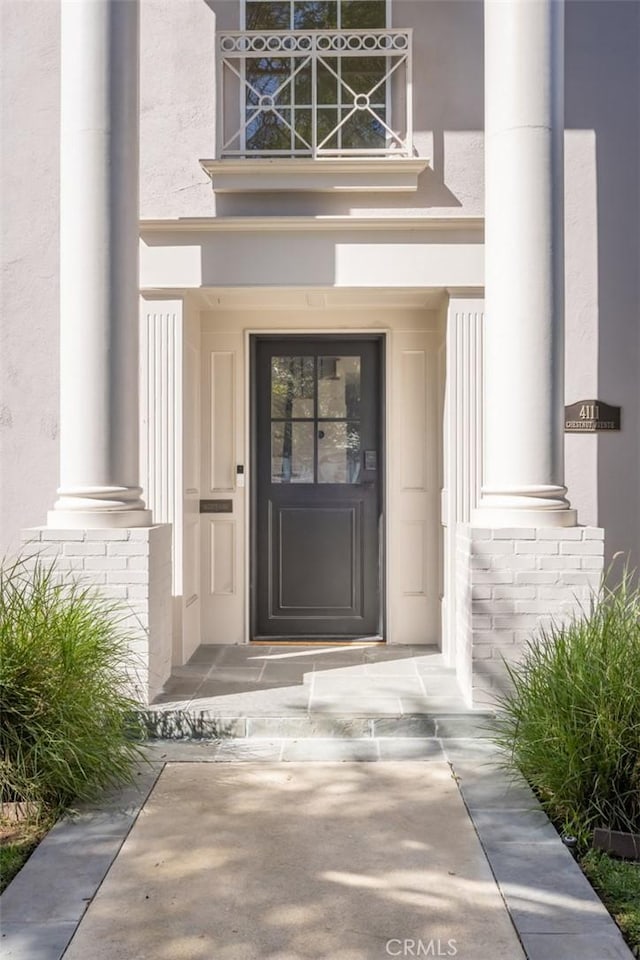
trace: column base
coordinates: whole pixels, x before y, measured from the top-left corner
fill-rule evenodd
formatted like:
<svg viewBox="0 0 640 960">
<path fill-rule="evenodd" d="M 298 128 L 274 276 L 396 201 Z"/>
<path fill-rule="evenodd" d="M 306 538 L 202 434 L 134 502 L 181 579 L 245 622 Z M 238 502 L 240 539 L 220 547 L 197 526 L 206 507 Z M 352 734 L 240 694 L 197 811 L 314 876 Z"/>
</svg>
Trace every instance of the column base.
<svg viewBox="0 0 640 960">
<path fill-rule="evenodd" d="M 492 528 L 517 527 L 536 528 L 546 527 L 555 528 L 562 528 L 575 527 L 577 523 L 577 510 L 570 508 L 560 508 L 556 509 L 544 508 L 540 509 L 532 508 L 512 508 L 485 506 L 481 504 L 472 513 L 471 519 L 473 524 L 479 527 Z"/>
<path fill-rule="evenodd" d="M 537 527 L 575 527 L 577 523 L 577 511 L 571 508 L 569 502 L 566 498 L 567 488 L 561 485 L 543 484 L 496 487 L 483 486 L 481 498 L 476 509 L 472 512 L 471 523 L 483 528 L 518 527 L 526 528 Z"/>
<path fill-rule="evenodd" d="M 23 549 L 30 563 L 38 556 L 47 564 L 53 564 L 62 584 L 71 577 L 86 586 L 92 586 L 107 600 L 116 602 L 122 611 L 117 624 L 127 631 L 130 641 L 131 659 L 129 669 L 133 694 L 144 704 L 149 704 L 162 689 L 171 672 L 172 644 L 172 599 L 171 524 L 140 527 L 84 528 L 69 526 L 65 529 L 46 527 L 25 530 L 22 535 Z"/>
<path fill-rule="evenodd" d="M 124 510 L 54 510 L 48 511 L 47 518 L 47 528 L 56 530 L 75 529 L 114 529 L 152 527 L 152 512 L 146 509 Z"/>
<path fill-rule="evenodd" d="M 565 622 L 587 609 L 590 601 L 601 585 L 604 566 L 604 530 L 593 527 L 554 528 L 544 527 L 493 528 L 459 524 L 457 530 L 456 575 L 456 628 L 457 639 L 456 666 L 458 679 L 468 704 L 475 707 L 490 706 L 510 688 L 506 663 L 518 663 L 522 658 L 528 643 L 535 640 L 541 629 Z"/>
</svg>

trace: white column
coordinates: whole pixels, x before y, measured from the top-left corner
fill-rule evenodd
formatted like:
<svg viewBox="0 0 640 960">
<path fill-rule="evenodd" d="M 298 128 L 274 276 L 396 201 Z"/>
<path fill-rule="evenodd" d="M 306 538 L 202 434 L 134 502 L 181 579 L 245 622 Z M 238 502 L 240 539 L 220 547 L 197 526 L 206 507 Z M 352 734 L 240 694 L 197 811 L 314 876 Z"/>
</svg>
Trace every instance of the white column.
<svg viewBox="0 0 640 960">
<path fill-rule="evenodd" d="M 48 526 L 58 528 L 131 527 L 148 525 L 152 519 L 140 496 L 138 446 L 138 110 L 139 0 L 63 0 L 61 11 L 61 170 L 60 301 L 61 397 L 60 430 L 61 483 L 54 509 L 48 513 Z"/>
<path fill-rule="evenodd" d="M 564 352 L 563 136 L 564 0 L 485 0 L 486 293 L 485 364 L 485 467 L 481 500 L 472 522 L 483 527 L 573 526 L 577 519 L 565 496 L 563 452 Z"/>
</svg>

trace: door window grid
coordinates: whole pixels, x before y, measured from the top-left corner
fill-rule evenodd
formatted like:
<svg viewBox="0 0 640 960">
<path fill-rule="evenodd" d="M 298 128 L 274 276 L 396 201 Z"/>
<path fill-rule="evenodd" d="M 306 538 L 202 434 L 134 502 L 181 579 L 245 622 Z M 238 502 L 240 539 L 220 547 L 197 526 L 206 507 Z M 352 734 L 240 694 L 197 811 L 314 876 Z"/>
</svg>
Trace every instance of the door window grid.
<svg viewBox="0 0 640 960">
<path fill-rule="evenodd" d="M 313 122 L 311 97 L 298 98 L 311 83 L 311 68 L 296 73 L 296 60 L 291 57 L 287 68 L 285 58 L 261 58 L 243 66 L 243 86 L 246 91 L 243 125 L 255 114 L 256 96 L 247 85 L 247 79 L 261 97 L 270 97 L 278 90 L 285 95 L 284 108 L 278 94 L 278 110 L 281 120 L 275 112 L 261 112 L 242 130 L 243 150 L 291 150 L 292 154 L 301 147 L 310 147 L 313 136 L 311 129 Z M 371 98 L 370 105 L 383 122 L 368 114 L 363 117 L 357 113 L 351 120 L 351 131 L 339 125 L 352 108 L 352 103 L 343 103 L 343 82 L 347 77 L 356 94 L 366 94 L 389 69 L 385 57 L 349 59 L 339 57 L 327 61 L 324 93 L 327 78 L 335 77 L 335 101 L 324 102 L 318 95 L 317 111 L 318 123 L 317 138 L 320 142 L 334 130 L 334 135 L 325 147 L 340 150 L 346 147 L 362 146 L 366 140 L 371 148 L 383 146 L 386 140 L 386 132 L 383 124 L 388 122 L 388 91 L 386 82 L 377 85 L 378 97 Z M 243 29 L 253 31 L 331 29 L 384 29 L 390 21 L 389 9 L 391 0 L 243 0 L 241 16 Z M 364 87 L 356 81 L 363 76 L 363 69 L 369 80 Z M 293 77 L 295 72 L 295 77 L 282 89 L 287 77 Z M 319 76 L 317 83 L 320 92 L 323 79 Z M 350 74 L 355 71 L 355 84 Z"/>
<path fill-rule="evenodd" d="M 341 483 L 358 483 L 361 469 L 361 445 L 360 425 L 361 379 L 360 358 L 355 356 L 339 357 L 276 356 L 271 358 L 270 401 L 271 406 L 270 469 L 272 483 L 302 483 L 306 484 Z"/>
</svg>

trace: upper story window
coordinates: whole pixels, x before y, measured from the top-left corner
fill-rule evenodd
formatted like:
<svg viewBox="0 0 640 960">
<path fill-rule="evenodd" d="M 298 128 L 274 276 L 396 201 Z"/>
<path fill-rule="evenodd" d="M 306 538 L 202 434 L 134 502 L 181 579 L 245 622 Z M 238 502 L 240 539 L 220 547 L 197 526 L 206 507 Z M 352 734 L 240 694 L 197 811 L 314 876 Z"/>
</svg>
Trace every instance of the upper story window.
<svg viewBox="0 0 640 960">
<path fill-rule="evenodd" d="M 411 31 L 386 29 L 390 0 L 243 0 L 244 30 L 219 36 L 219 112 L 222 116 L 222 157 L 278 157 L 411 156 L 410 77 Z"/>
<path fill-rule="evenodd" d="M 244 0 L 244 26 L 246 30 L 295 30 L 340 29 L 359 30 L 383 28 L 387 26 L 387 0 Z"/>
</svg>

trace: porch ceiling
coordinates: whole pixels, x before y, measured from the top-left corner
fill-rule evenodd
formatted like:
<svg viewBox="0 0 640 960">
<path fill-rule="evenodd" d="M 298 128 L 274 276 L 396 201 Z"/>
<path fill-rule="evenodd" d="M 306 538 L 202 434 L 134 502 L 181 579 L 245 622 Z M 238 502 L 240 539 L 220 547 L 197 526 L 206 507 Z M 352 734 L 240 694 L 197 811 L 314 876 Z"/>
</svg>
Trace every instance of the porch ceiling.
<svg viewBox="0 0 640 960">
<path fill-rule="evenodd" d="M 293 287 L 269 288 L 260 286 L 239 288 L 225 287 L 207 287 L 188 291 L 191 302 L 200 309 L 211 311 L 222 310 L 242 310 L 259 308 L 308 309 L 380 308 L 435 310 L 442 306 L 446 297 L 445 289 L 393 288 L 337 288 L 333 289 Z"/>
</svg>

